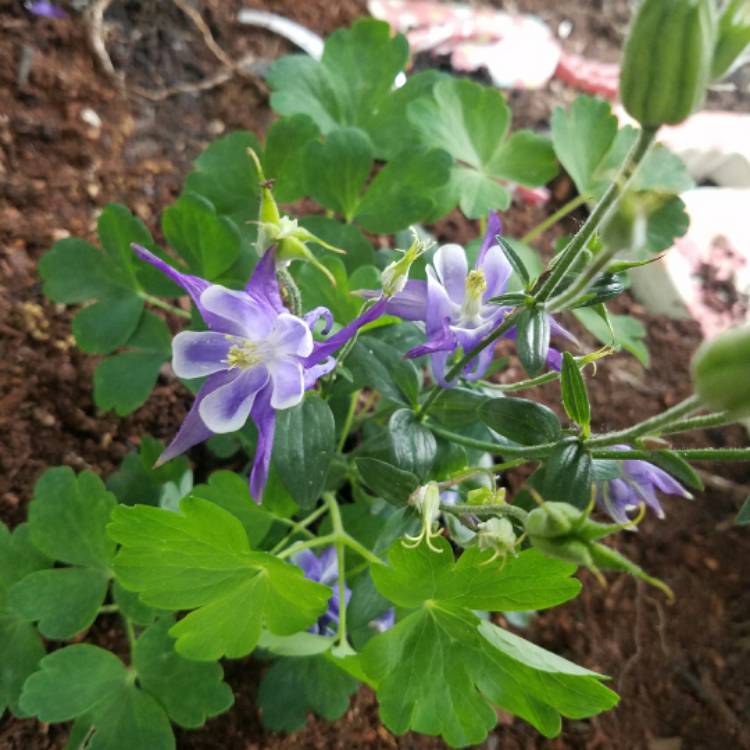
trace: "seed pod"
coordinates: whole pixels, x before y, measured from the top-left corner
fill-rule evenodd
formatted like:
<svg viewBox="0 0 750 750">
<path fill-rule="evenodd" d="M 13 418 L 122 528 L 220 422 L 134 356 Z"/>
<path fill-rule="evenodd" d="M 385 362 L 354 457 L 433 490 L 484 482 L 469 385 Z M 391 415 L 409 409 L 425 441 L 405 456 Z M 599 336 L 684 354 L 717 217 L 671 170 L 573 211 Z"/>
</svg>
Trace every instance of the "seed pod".
<svg viewBox="0 0 750 750">
<path fill-rule="evenodd" d="M 525 523 L 525 529 L 530 537 L 551 538 L 563 536 L 573 531 L 581 521 L 583 516 L 582 511 L 569 504 L 560 502 L 545 502 L 542 506 L 530 512 Z"/>
<path fill-rule="evenodd" d="M 716 12 L 713 0 L 643 0 L 634 20 L 624 50 L 620 81 L 620 95 L 626 111 L 644 127 L 654 128 L 664 124 L 675 124 L 684 120 L 702 104 L 710 78 L 716 35 Z"/>
<path fill-rule="evenodd" d="M 549 539 L 542 537 L 535 537 L 531 536 L 530 539 L 532 546 L 547 555 L 574 564 L 585 567 L 589 567 L 594 565 L 588 544 L 575 539 Z"/>
<path fill-rule="evenodd" d="M 744 325 L 726 331 L 714 339 L 704 343 L 695 354 L 692 365 L 694 386 L 697 393 L 708 406 L 718 410 L 726 410 L 737 416 L 750 415 L 750 325 Z"/>
</svg>

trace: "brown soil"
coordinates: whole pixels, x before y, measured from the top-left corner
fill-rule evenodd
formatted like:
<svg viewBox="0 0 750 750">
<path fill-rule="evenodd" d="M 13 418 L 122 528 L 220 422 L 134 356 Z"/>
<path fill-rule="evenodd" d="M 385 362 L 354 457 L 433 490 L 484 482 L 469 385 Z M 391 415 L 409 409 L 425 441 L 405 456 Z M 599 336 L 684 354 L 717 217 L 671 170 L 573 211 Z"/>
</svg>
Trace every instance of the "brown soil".
<svg viewBox="0 0 750 750">
<path fill-rule="evenodd" d="M 227 130 L 245 127 L 261 133 L 271 119 L 264 83 L 255 77 L 235 77 L 224 85 L 198 94 L 185 93 L 155 103 L 129 94 L 96 66 L 79 16 L 56 22 L 30 17 L 19 2 L 0 0 L 0 267 L 0 517 L 10 525 L 22 521 L 34 482 L 47 465 L 66 464 L 107 475 L 146 433 L 166 440 L 183 418 L 189 399 L 184 390 L 163 376 L 148 403 L 126 420 L 97 412 L 91 398 L 92 359 L 79 353 L 70 340 L 70 311 L 44 300 L 34 266 L 53 241 L 68 234 L 93 238 L 96 212 L 112 199 L 127 204 L 158 234 L 159 210 L 175 196 L 192 160 L 211 139 Z M 654 593 L 621 576 L 603 591 L 587 576 L 585 593 L 576 601 L 536 619 L 528 634 L 533 640 L 591 668 L 613 675 L 623 700 L 617 710 L 588 722 L 566 722 L 561 738 L 545 742 L 520 722 L 504 718 L 486 748 L 649 748 L 663 750 L 750 747 L 743 717 L 750 706 L 750 611 L 748 538 L 730 524 L 750 481 L 747 466 L 705 468 L 721 474 L 695 502 L 669 501 L 667 522 L 650 519 L 622 544 L 629 555 L 675 588 L 678 602 L 670 608 Z M 362 689 L 344 718 L 334 724 L 313 719 L 305 730 L 287 737 L 263 731 L 254 703 L 260 666 L 252 660 L 226 663 L 226 673 L 236 692 L 235 708 L 196 732 L 178 732 L 178 748 L 239 750 L 243 748 L 442 748 L 440 740 L 410 736 L 395 738 L 381 726 L 372 694 Z M 110 55 L 130 84 L 152 89 L 196 81 L 217 71 L 218 65 L 187 18 L 169 3 L 152 0 L 115 0 L 108 13 Z M 646 372 L 629 356 L 617 355 L 603 363 L 591 387 L 598 427 L 619 427 L 676 402 L 688 392 L 688 361 L 699 339 L 697 326 L 647 315 L 627 299 L 622 304 L 647 322 L 653 366 Z M 614 60 L 627 14 L 627 2 L 523 0 L 517 7 L 538 12 L 554 26 L 565 17 L 574 20 L 571 49 Z M 271 35 L 240 28 L 233 21 L 240 0 L 203 0 L 204 16 L 217 40 L 233 59 L 249 52 L 270 60 L 286 50 L 286 45 Z M 282 13 L 326 34 L 365 11 L 364 0 L 339 2 L 244 2 Z M 62 748 L 68 728 L 6 718 L 0 722 L 0 749 L 31 750 Z M 551 106 L 573 96 L 554 83 L 544 92 L 513 96 L 516 125 L 546 125 Z M 543 218 L 542 208 L 517 207 L 506 216 L 507 231 L 516 236 Z M 437 227 L 442 239 L 464 240 L 476 235 L 476 226 L 455 215 Z M 685 438 L 685 444 L 739 444 L 745 436 L 738 428 Z M 115 643 L 120 638 L 115 618 L 103 618 L 90 637 L 100 643 Z M 81 116 L 88 107 L 97 113 L 102 127 L 88 125 Z M 569 187 L 561 180 L 554 192 L 561 203 Z M 538 394 L 554 401 L 559 397 L 552 386 Z"/>
</svg>

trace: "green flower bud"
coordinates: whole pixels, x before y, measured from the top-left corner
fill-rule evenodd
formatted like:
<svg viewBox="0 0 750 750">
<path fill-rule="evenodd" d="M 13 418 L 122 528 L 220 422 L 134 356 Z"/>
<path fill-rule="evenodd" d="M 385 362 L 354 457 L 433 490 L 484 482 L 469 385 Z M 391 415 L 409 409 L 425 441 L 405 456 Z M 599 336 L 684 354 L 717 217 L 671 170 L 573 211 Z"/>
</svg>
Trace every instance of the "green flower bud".
<svg viewBox="0 0 750 750">
<path fill-rule="evenodd" d="M 750 0 L 729 0 L 722 11 L 719 21 L 718 36 L 714 52 L 712 66 L 712 78 L 719 79 L 730 73 L 736 64 L 741 62 L 742 53 L 750 46 Z"/>
<path fill-rule="evenodd" d="M 430 550 L 441 554 L 442 550 L 432 545 L 432 539 L 441 535 L 440 531 L 435 529 L 440 513 L 440 488 L 436 482 L 430 482 L 417 488 L 409 498 L 409 504 L 414 507 L 421 517 L 422 522 L 420 533 L 414 536 L 405 535 L 406 540 L 401 543 L 408 547 L 416 547 L 424 540 Z"/>
<path fill-rule="evenodd" d="M 412 228 L 413 241 L 410 247 L 404 251 L 402 257 L 396 261 L 391 262 L 381 273 L 381 282 L 385 297 L 391 297 L 404 289 L 408 278 L 410 269 L 413 263 L 432 246 L 433 242 L 423 240 Z"/>
<path fill-rule="evenodd" d="M 750 325 L 747 324 L 728 330 L 711 340 L 704 343 L 695 354 L 692 364 L 693 380 L 696 392 L 707 406 L 717 410 L 725 410 L 736 416 L 745 416 L 750 414 Z"/>
<path fill-rule="evenodd" d="M 467 503 L 471 505 L 478 505 L 476 506 L 486 505 L 503 504 L 506 500 L 507 491 L 505 487 L 494 490 L 486 487 L 471 489 L 467 494 Z"/>
<path fill-rule="evenodd" d="M 544 502 L 541 506 L 531 511 L 526 519 L 525 528 L 530 537 L 536 537 L 546 539 L 559 537 L 571 534 L 585 518 L 585 513 L 579 509 L 569 504 L 560 502 Z"/>
<path fill-rule="evenodd" d="M 702 105 L 710 78 L 716 39 L 716 17 L 715 0 L 643 0 L 635 16 L 624 50 L 620 81 L 620 96 L 626 111 L 644 127 L 655 128 L 664 124 L 678 124 Z"/>
</svg>

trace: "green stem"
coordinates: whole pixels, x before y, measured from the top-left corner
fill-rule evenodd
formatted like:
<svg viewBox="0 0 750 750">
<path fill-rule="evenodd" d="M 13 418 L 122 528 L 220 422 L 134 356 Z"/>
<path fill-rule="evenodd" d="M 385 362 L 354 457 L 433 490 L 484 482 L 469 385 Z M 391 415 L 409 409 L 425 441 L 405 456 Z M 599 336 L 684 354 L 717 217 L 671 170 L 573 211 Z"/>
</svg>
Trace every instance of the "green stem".
<svg viewBox="0 0 750 750">
<path fill-rule="evenodd" d="M 180 317 L 189 320 L 192 318 L 191 314 L 183 309 L 166 302 L 158 297 L 142 291 L 138 294 L 144 301 L 154 306 Z"/>
<path fill-rule="evenodd" d="M 295 543 L 275 555 L 280 559 L 285 559 L 303 550 L 333 544 L 338 540 L 335 534 L 329 534 L 324 536 L 318 537 L 305 541 Z"/>
<path fill-rule="evenodd" d="M 115 613 L 119 612 L 119 605 L 115 604 L 108 604 L 100 606 L 97 614 L 106 614 Z"/>
<path fill-rule="evenodd" d="M 275 554 L 286 546 L 296 534 L 302 533 L 311 538 L 315 538 L 313 534 L 306 528 L 327 512 L 327 506 L 320 506 L 305 518 L 297 522 L 291 522 L 287 519 L 276 518 L 275 520 L 279 521 L 290 527 L 290 532 L 271 550 L 269 554 Z"/>
<path fill-rule="evenodd" d="M 628 442 L 637 437 L 650 434 L 656 435 L 661 433 L 679 419 L 701 408 L 701 402 L 698 396 L 693 395 L 662 413 L 634 425 L 629 428 L 592 437 L 584 443 L 587 448 L 597 448 L 612 445 L 623 442 Z"/>
<path fill-rule="evenodd" d="M 457 444 L 495 454 L 522 457 L 529 461 L 546 457 L 555 447 L 557 443 L 548 443 L 532 446 L 512 447 L 471 438 L 445 429 L 431 423 L 427 426 L 435 434 Z"/>
<path fill-rule="evenodd" d="M 566 203 L 555 212 L 533 228 L 521 238 L 520 242 L 526 245 L 530 243 L 552 226 L 582 205 L 588 200 L 588 196 L 584 195 L 578 195 Z"/>
<path fill-rule="evenodd" d="M 671 434 L 710 427 L 716 427 L 734 423 L 738 420 L 726 411 L 722 411 L 700 416 L 689 418 L 672 423 L 668 428 L 662 430 L 661 434 Z"/>
<path fill-rule="evenodd" d="M 371 564 L 379 565 L 383 565 L 385 564 L 383 560 L 373 553 L 366 547 L 347 533 L 344 536 L 342 540 L 350 549 L 358 554 Z"/>
<path fill-rule="evenodd" d="M 520 313 L 524 308 L 518 308 L 505 317 L 502 323 L 475 346 L 462 356 L 460 360 L 452 366 L 446 376 L 448 383 L 461 373 L 466 365 L 487 347 L 501 336 L 515 324 L 516 320 Z M 418 419 L 423 419 L 427 414 L 441 393 L 441 387 L 434 385 L 427 398 L 422 404 L 418 410 L 416 415 Z"/>
<path fill-rule="evenodd" d="M 463 503 L 454 505 L 440 504 L 441 511 L 451 513 L 455 515 L 496 516 L 501 515 L 510 517 L 524 524 L 529 514 L 522 508 L 505 503 L 501 504 L 475 505 Z"/>
<path fill-rule="evenodd" d="M 339 440 L 337 447 L 337 452 L 342 454 L 348 435 L 351 430 L 356 410 L 357 403 L 359 398 L 360 390 L 357 390 L 352 393 L 349 406 Z"/>
<path fill-rule="evenodd" d="M 535 294 L 537 302 L 544 302 L 552 296 L 565 275 L 601 224 L 614 212 L 629 180 L 648 151 L 656 136 L 657 129 L 645 128 L 639 131 L 638 137 L 616 177 L 594 207 L 583 225 L 558 256 L 548 275 Z M 624 180 L 626 184 L 621 191 L 621 184 Z"/>
<path fill-rule="evenodd" d="M 347 644 L 346 590 L 345 544 L 343 539 L 347 536 L 343 524 L 339 506 L 333 493 L 324 493 L 323 498 L 328 509 L 335 538 L 338 572 L 339 602 L 338 637 L 339 646 Z"/>
<path fill-rule="evenodd" d="M 125 630 L 129 646 L 130 653 L 131 657 L 131 664 L 133 657 L 134 653 L 136 644 L 136 639 L 134 627 L 131 619 L 124 615 L 122 615 Z"/>
<path fill-rule="evenodd" d="M 750 460 L 750 448 L 705 448 L 701 449 L 670 449 L 670 452 L 686 460 L 701 461 L 745 461 Z M 591 454 L 593 458 L 618 460 L 633 459 L 647 460 L 655 455 L 658 455 L 658 451 L 638 450 L 619 451 L 605 450 L 594 450 Z"/>
</svg>

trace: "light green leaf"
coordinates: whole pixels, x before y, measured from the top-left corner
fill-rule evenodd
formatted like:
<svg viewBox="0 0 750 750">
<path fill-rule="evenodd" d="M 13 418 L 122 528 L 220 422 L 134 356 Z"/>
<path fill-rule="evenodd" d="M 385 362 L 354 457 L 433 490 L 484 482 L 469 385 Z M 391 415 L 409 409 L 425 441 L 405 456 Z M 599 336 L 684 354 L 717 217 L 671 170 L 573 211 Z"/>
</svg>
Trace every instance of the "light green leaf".
<svg viewBox="0 0 750 750">
<path fill-rule="evenodd" d="M 246 533 L 251 547 L 258 547 L 272 526 L 274 519 L 272 515 L 264 510 L 254 502 L 250 495 L 247 478 L 230 471 L 216 471 L 211 474 L 207 484 L 196 485 L 191 492 L 191 496 L 211 501 L 232 514 L 242 523 Z"/>
<path fill-rule="evenodd" d="M 551 146 L 547 140 L 528 132 L 517 133 L 509 140 L 510 111 L 502 94 L 493 88 L 485 87 L 465 79 L 445 78 L 433 86 L 433 98 L 422 97 L 410 103 L 407 109 L 409 121 L 419 130 L 423 144 L 446 150 L 455 160 L 450 186 L 440 203 L 443 210 L 447 210 L 459 200 L 464 213 L 471 218 L 483 216 L 490 210 L 507 208 L 511 197 L 499 181 L 509 180 L 532 186 L 543 184 L 556 175 L 557 169 Z"/>
<path fill-rule="evenodd" d="M 45 654 L 45 648 L 35 627 L 29 623 L 8 612 L 0 610 L 0 665 L 0 716 L 8 707 L 15 716 L 22 716 L 23 712 L 17 703 L 23 686 L 29 675 L 35 671 L 39 662 Z"/>
<path fill-rule="evenodd" d="M 267 131 L 263 162 L 264 172 L 267 179 L 274 180 L 273 193 L 276 200 L 282 203 L 294 201 L 304 195 L 306 189 L 303 160 L 305 148 L 310 142 L 318 137 L 319 131 L 312 119 L 303 113 L 292 117 L 277 119 Z"/>
<path fill-rule="evenodd" d="M 136 243 L 150 248 L 153 247 L 153 239 L 143 223 L 129 211 L 127 207 L 117 203 L 112 203 L 107 205 L 99 216 L 97 223 L 98 234 L 105 254 L 109 257 L 111 264 L 110 268 L 115 269 L 120 285 L 134 289 L 138 287 L 137 274 L 137 269 L 141 267 L 131 249 L 131 244 Z"/>
<path fill-rule="evenodd" d="M 147 606 L 140 601 L 137 594 L 126 589 L 117 581 L 115 581 L 112 588 L 113 601 L 119 608 L 120 613 L 129 618 L 135 625 L 147 626 L 153 623 L 158 614 L 164 614 L 152 608 Z"/>
<path fill-rule="evenodd" d="M 86 353 L 108 353 L 125 344 L 132 336 L 140 322 L 144 306 L 143 299 L 126 290 L 113 290 L 102 300 L 84 308 L 76 314 L 72 326 L 77 345 Z"/>
<path fill-rule="evenodd" d="M 118 415 L 123 416 L 132 412 L 146 401 L 157 379 L 159 370 L 170 354 L 171 342 L 171 335 L 168 328 L 162 319 L 146 310 L 141 318 L 140 323 L 133 336 L 128 342 L 126 351 L 103 360 L 98 365 L 95 372 L 94 399 L 98 407 L 104 410 L 113 409 Z"/>
<path fill-rule="evenodd" d="M 455 747 L 481 743 L 496 721 L 495 707 L 503 708 L 527 720 L 548 737 L 560 732 L 560 715 L 576 718 L 588 717 L 613 706 L 618 697 L 599 683 L 600 676 L 579 667 L 479 619 L 472 610 L 497 607 L 505 594 L 514 607 L 522 610 L 534 600 L 533 588 L 548 605 L 575 596 L 581 585 L 569 576 L 575 566 L 547 570 L 548 559 L 525 552 L 507 563 L 517 568 L 506 573 L 501 564 L 486 565 L 487 553 L 469 548 L 454 566 L 451 548 L 445 539 L 438 539 L 441 553 L 431 552 L 425 545 L 409 550 L 396 543 L 389 554 L 391 568 L 373 568 L 374 581 L 379 591 L 398 604 L 415 610 L 390 630 L 369 640 L 361 655 L 361 663 L 368 676 L 376 683 L 383 722 L 397 734 L 409 730 L 443 737 L 448 744 Z"/>
<path fill-rule="evenodd" d="M 263 725 L 273 731 L 294 731 L 301 728 L 306 722 L 308 712 L 312 712 L 330 721 L 340 718 L 349 707 L 349 700 L 358 683 L 323 655 L 299 658 L 280 658 L 264 673 L 259 686 L 258 701 Z"/>
<path fill-rule="evenodd" d="M 339 126 L 360 126 L 368 121 L 386 99 L 397 75 L 404 67 L 408 54 L 408 45 L 403 35 L 391 36 L 388 24 L 372 19 L 360 19 L 349 29 L 338 30 L 327 39 L 322 59 L 317 62 L 306 56 L 294 55 L 281 58 L 270 67 L 267 79 L 272 90 L 271 103 L 274 110 L 282 115 L 307 114 L 313 119 L 324 134 Z"/>
<path fill-rule="evenodd" d="M 527 550 L 503 564 L 500 560 L 482 565 L 492 555 L 475 547 L 465 550 L 457 562 L 453 562 L 450 545 L 445 539 L 437 539 L 437 544 L 443 550 L 440 554 L 432 552 L 424 543 L 415 548 L 407 548 L 399 543 L 393 545 L 389 552 L 389 566 L 373 567 L 372 574 L 376 587 L 381 594 L 399 606 L 412 607 L 429 600 L 475 610 L 510 611 L 525 611 L 556 606 L 577 596 L 581 588 L 580 582 L 571 577 L 576 569 L 574 565 L 544 556 L 535 550 Z"/>
<path fill-rule="evenodd" d="M 282 411 L 278 414 L 274 442 L 273 461 L 283 481 L 294 499 L 303 509 L 312 507 L 320 497 L 325 487 L 327 474 L 336 449 L 334 417 L 328 404 L 317 395 L 311 394 L 295 407 Z"/>
<path fill-rule="evenodd" d="M 0 608 L 3 605 L 7 589 L 30 573 L 50 567 L 53 562 L 35 547 L 31 539 L 31 531 L 28 523 L 19 524 L 11 533 L 4 524 L 0 521 Z"/>
<path fill-rule="evenodd" d="M 38 571 L 30 574 L 11 587 L 8 593 L 8 606 L 24 620 L 37 621 L 40 632 L 48 639 L 63 640 L 71 638 L 92 624 L 105 597 L 109 583 L 109 574 L 101 569 L 67 567 Z"/>
<path fill-rule="evenodd" d="M 631 316 L 615 314 L 608 316 L 614 333 L 614 340 L 605 320 L 592 308 L 580 308 L 572 311 L 575 316 L 599 341 L 607 345 L 613 345 L 619 348 L 623 348 L 635 356 L 645 367 L 649 366 L 650 359 L 648 350 L 644 341 L 647 331 L 641 322 Z"/>
<path fill-rule="evenodd" d="M 198 662 L 186 659 L 175 652 L 173 639 L 167 633 L 173 622 L 172 618 L 163 618 L 145 630 L 137 639 L 133 657 L 133 664 L 137 672 L 140 687 L 158 700 L 171 719 L 181 727 L 194 728 L 202 726 L 208 718 L 225 712 L 233 703 L 232 689 L 223 680 L 223 670 L 219 664 Z"/>
<path fill-rule="evenodd" d="M 310 141 L 306 147 L 303 160 L 305 174 L 306 192 L 324 207 L 341 214 L 348 222 L 354 216 L 360 201 L 361 189 L 373 166 L 373 148 L 369 138 L 365 132 L 356 127 L 337 128 L 327 134 L 324 142 Z"/>
<path fill-rule="evenodd" d="M 598 167 L 612 146 L 618 129 L 617 119 L 612 113 L 610 103 L 590 96 L 578 96 L 568 110 L 558 107 L 553 113 L 551 123 L 553 144 L 556 155 L 572 179 L 580 193 L 585 195 L 591 191 L 594 175 Z"/>
<path fill-rule="evenodd" d="M 325 609 L 332 590 L 304 578 L 301 569 L 263 553 L 251 552 L 243 525 L 235 517 L 212 502 L 192 497 L 183 499 L 179 513 L 143 506 L 115 508 L 108 530 L 111 537 L 122 545 L 115 561 L 116 578 L 127 588 L 138 591 L 146 604 L 159 608 L 194 610 L 169 630 L 177 639 L 176 650 L 187 657 L 202 660 L 213 660 L 224 655 L 235 658 L 246 655 L 256 646 L 263 626 L 276 634 L 287 635 L 309 627 Z"/>
<path fill-rule="evenodd" d="M 190 193 L 183 195 L 163 212 L 161 224 L 164 235 L 168 243 L 185 261 L 189 270 L 194 274 L 212 281 L 216 280 L 232 266 L 240 255 L 241 238 L 238 230 L 232 221 L 221 215 L 208 200 L 198 195 Z"/>
<path fill-rule="evenodd" d="M 105 533 L 111 510 L 116 506 L 115 498 L 107 491 L 99 478 L 91 472 L 83 471 L 78 478 L 69 467 L 59 467 L 47 470 L 37 482 L 34 488 L 34 497 L 29 506 L 29 525 L 32 543 L 48 557 L 72 565 L 77 565 L 102 570 L 108 568 L 112 561 L 115 546 Z"/>
<path fill-rule="evenodd" d="M 335 641 L 335 637 L 329 636 L 324 636 L 306 631 L 300 632 L 287 636 L 279 636 L 264 630 L 258 643 L 259 647 L 280 656 L 291 657 L 301 657 L 318 655 L 330 650 Z"/>
</svg>

